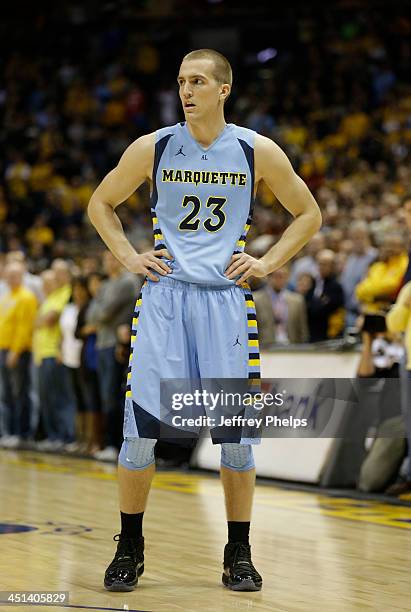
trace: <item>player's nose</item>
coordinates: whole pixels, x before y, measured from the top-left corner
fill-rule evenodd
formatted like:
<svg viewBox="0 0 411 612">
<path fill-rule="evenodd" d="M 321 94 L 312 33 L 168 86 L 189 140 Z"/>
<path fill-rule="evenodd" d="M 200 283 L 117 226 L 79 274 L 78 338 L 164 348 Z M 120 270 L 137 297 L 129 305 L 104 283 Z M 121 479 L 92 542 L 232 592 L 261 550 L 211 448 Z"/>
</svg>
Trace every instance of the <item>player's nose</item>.
<svg viewBox="0 0 411 612">
<path fill-rule="evenodd" d="M 183 96 L 185 100 L 189 99 L 192 95 L 191 87 L 189 83 L 185 83 L 183 87 Z"/>
</svg>

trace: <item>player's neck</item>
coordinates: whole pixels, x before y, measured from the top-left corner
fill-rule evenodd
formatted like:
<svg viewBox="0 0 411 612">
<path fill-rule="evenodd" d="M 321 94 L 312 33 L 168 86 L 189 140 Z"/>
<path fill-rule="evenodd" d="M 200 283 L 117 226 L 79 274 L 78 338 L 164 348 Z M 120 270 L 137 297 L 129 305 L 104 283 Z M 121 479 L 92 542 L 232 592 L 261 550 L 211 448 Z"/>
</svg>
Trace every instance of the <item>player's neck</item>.
<svg viewBox="0 0 411 612">
<path fill-rule="evenodd" d="M 224 129 L 226 124 L 223 114 L 216 119 L 214 115 L 208 119 L 202 119 L 201 122 L 191 121 L 186 120 L 187 128 L 195 140 L 203 147 L 208 147 L 217 139 L 219 135 Z"/>
</svg>

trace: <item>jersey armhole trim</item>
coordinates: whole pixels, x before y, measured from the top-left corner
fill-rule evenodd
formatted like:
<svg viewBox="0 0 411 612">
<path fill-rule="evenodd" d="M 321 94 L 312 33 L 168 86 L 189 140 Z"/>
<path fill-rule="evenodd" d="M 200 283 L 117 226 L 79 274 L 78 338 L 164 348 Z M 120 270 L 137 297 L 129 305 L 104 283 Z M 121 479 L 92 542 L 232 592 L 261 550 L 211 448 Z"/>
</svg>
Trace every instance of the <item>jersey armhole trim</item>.
<svg viewBox="0 0 411 612">
<path fill-rule="evenodd" d="M 167 145 L 169 140 L 173 135 L 172 133 L 164 136 L 157 141 L 155 145 L 155 150 L 153 166 L 152 179 L 151 205 L 151 208 L 155 209 L 156 203 L 157 205 L 158 195 L 156 177 L 161 158 Z"/>
</svg>

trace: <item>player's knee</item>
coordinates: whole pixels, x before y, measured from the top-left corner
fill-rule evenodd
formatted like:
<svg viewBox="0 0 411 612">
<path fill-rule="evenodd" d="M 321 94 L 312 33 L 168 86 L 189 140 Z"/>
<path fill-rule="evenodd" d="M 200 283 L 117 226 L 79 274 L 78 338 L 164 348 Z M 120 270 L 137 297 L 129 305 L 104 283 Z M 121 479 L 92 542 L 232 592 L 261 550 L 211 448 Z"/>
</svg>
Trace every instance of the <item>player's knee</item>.
<svg viewBox="0 0 411 612">
<path fill-rule="evenodd" d="M 123 467 L 130 470 L 141 470 L 146 468 L 155 462 L 154 452 L 154 448 L 157 440 L 153 439 L 135 438 L 126 438 L 123 442 L 119 455 L 118 462 Z"/>
<path fill-rule="evenodd" d="M 252 445 L 243 445 L 235 443 L 223 443 L 221 446 L 221 464 L 222 466 L 235 471 L 247 471 L 253 469 L 255 466 Z"/>
</svg>

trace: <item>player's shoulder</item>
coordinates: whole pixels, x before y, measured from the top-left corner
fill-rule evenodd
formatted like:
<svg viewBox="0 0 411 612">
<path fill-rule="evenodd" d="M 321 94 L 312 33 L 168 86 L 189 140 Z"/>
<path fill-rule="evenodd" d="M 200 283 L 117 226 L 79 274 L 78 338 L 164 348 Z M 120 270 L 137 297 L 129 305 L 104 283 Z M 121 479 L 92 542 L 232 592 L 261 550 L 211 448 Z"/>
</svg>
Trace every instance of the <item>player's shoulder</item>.
<svg viewBox="0 0 411 612">
<path fill-rule="evenodd" d="M 261 134 L 257 134 L 255 144 L 258 149 L 265 150 L 269 150 L 280 149 L 279 145 L 271 138 Z"/>
<path fill-rule="evenodd" d="M 247 143 L 250 147 L 254 148 L 256 139 L 258 135 L 255 131 L 245 127 L 230 123 L 228 126 L 235 138 L 243 142 Z"/>
<path fill-rule="evenodd" d="M 273 139 L 258 133 L 255 139 L 254 147 L 256 158 L 259 162 L 264 162 L 270 160 L 284 161 L 286 157 L 285 153 L 277 143 Z"/>
<path fill-rule="evenodd" d="M 173 125 L 160 128 L 155 131 L 155 141 L 156 143 L 164 139 L 168 139 L 173 136 L 179 134 L 184 127 L 184 122 L 180 122 Z"/>
<path fill-rule="evenodd" d="M 229 124 L 233 133 L 245 152 L 247 156 L 253 156 L 255 166 L 256 180 L 259 180 L 262 169 L 262 167 L 266 165 L 267 160 L 271 159 L 272 162 L 280 160 L 284 154 L 278 145 L 271 139 L 262 135 L 255 131 L 245 127 L 234 124 Z"/>
<path fill-rule="evenodd" d="M 127 148 L 124 153 L 123 157 L 126 159 L 136 157 L 140 157 L 153 152 L 156 140 L 156 132 L 151 132 L 151 133 L 143 135 L 135 139 Z"/>
<path fill-rule="evenodd" d="M 146 151 L 154 148 L 154 146 L 161 141 L 170 137 L 176 134 L 181 127 L 182 124 L 175 124 L 175 125 L 163 127 L 158 129 L 153 132 L 141 136 L 132 142 L 130 146 L 129 145 L 129 150 L 137 152 L 138 151 Z"/>
</svg>

